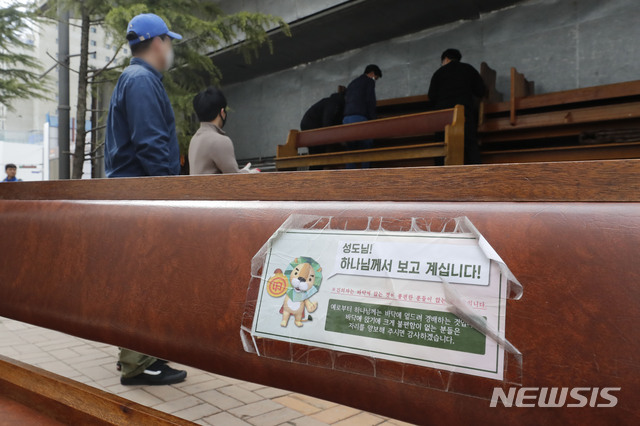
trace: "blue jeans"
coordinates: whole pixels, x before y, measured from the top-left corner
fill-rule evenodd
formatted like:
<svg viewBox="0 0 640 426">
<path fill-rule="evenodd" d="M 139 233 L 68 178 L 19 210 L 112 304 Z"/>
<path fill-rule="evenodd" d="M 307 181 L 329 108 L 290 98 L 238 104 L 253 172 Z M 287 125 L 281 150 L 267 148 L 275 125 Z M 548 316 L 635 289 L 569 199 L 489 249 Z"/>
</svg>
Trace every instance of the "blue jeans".
<svg viewBox="0 0 640 426">
<path fill-rule="evenodd" d="M 347 150 L 370 149 L 373 147 L 373 142 L 372 138 L 367 140 L 355 141 L 347 143 Z M 360 115 L 351 115 L 349 116 L 345 116 L 343 120 L 343 124 L 349 124 L 361 122 L 368 121 L 367 117 Z M 347 169 L 356 169 L 358 164 L 354 163 L 349 163 L 345 165 Z M 360 164 L 362 169 L 370 168 L 370 162 L 365 162 Z"/>
</svg>

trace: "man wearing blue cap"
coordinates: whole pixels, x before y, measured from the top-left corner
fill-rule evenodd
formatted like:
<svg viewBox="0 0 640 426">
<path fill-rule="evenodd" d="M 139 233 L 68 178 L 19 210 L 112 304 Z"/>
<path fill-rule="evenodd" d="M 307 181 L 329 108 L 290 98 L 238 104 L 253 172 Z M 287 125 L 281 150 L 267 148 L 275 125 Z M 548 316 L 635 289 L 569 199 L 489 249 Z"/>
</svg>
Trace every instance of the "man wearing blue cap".
<svg viewBox="0 0 640 426">
<path fill-rule="evenodd" d="M 173 60 L 172 40 L 183 38 L 178 34 L 171 32 L 164 21 L 155 14 L 142 14 L 133 18 L 128 25 L 127 36 L 133 57 L 129 65 L 120 76 L 112 95 L 107 122 L 105 146 L 105 168 L 108 177 L 172 176 L 180 173 L 179 147 L 176 133 L 174 113 L 162 81 L 162 71 L 170 70 Z M 170 368 L 165 361 L 122 348 L 118 364 L 122 371 L 121 384 L 126 385 L 166 385 L 181 382 L 186 378 L 186 372 Z"/>
</svg>

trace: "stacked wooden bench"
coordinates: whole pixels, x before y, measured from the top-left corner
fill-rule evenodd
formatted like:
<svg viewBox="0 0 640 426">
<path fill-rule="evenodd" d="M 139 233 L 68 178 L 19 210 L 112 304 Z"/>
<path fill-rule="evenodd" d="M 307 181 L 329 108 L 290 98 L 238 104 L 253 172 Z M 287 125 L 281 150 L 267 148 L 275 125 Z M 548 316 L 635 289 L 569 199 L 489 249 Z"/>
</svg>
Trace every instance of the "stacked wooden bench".
<svg viewBox="0 0 640 426">
<path fill-rule="evenodd" d="M 379 120 L 351 125 L 336 126 L 329 128 L 306 131 L 291 130 L 286 144 L 278 147 L 275 166 L 279 170 L 288 170 L 316 166 L 326 166 L 333 167 L 352 162 L 382 162 L 385 166 L 432 165 L 433 161 L 421 161 L 427 159 L 444 158 L 444 165 L 463 165 L 464 114 L 463 107 L 457 107 L 458 112 L 450 110 L 433 111 L 427 94 L 379 100 L 376 108 Z M 366 151 L 334 152 L 329 154 L 299 155 L 298 149 L 313 146 L 334 146 L 333 151 L 340 151 L 334 144 L 371 138 L 376 140 L 376 149 Z M 483 62 L 481 66 L 481 75 L 488 90 L 483 103 L 502 101 L 502 94 L 496 90 L 496 72 Z M 444 131 L 444 140 L 434 140 Z M 450 129 L 446 130 L 448 124 Z"/>
<path fill-rule="evenodd" d="M 535 95 L 535 83 L 529 80 L 515 68 L 511 68 L 509 99 L 502 101 L 503 95 L 496 90 L 497 72 L 483 62 L 479 68 L 488 93 L 480 105 L 479 135 L 483 163 L 496 163 L 640 158 L 640 80 L 629 82 Z M 392 137 L 387 133 L 363 131 L 369 124 L 359 124 L 353 128 L 342 126 L 305 132 L 291 131 L 286 145 L 279 146 L 276 161 L 278 170 L 289 170 L 311 166 L 339 166 L 351 162 L 386 161 L 386 165 L 411 165 L 412 160 L 444 156 L 443 149 L 450 141 L 436 141 L 428 133 L 437 131 L 438 126 L 430 127 L 420 135 L 398 132 Z M 384 121 L 378 120 L 377 129 L 405 120 L 403 116 L 423 115 L 425 119 L 438 121 L 437 116 L 427 114 L 431 108 L 427 94 L 378 101 L 378 114 Z M 341 152 L 308 156 L 298 154 L 298 148 L 347 142 L 356 137 L 360 139 L 377 138 L 377 149 L 369 152 Z M 433 142 L 440 142 L 439 152 L 432 146 L 425 146 Z M 445 164 L 463 164 L 458 160 L 448 159 Z M 426 165 L 431 163 L 420 162 L 416 165 Z"/>
<path fill-rule="evenodd" d="M 298 392 L 417 424 L 478 424 L 637 424 L 640 419 L 640 375 L 637 307 L 640 301 L 640 270 L 637 265 L 637 247 L 640 236 L 640 160 L 340 171 L 25 183 L 0 185 L 0 316 L 155 355 L 215 373 Z M 427 387 L 389 379 L 400 367 L 389 360 L 373 373 L 371 358 L 361 358 L 315 349 L 317 357 L 288 362 L 245 352 L 240 336 L 253 256 L 291 214 L 332 216 L 336 221 L 366 221 L 373 216 L 402 221 L 411 218 L 450 218 L 466 215 L 499 253 L 524 286 L 524 298 L 507 303 L 506 338 L 522 352 L 522 387 L 620 387 L 616 408 L 547 408 L 489 407 L 491 392 L 501 382 L 467 375 L 479 397 L 461 394 L 459 380 L 447 380 L 446 372 L 418 367 L 406 371 L 405 379 L 422 380 Z M 17 419 L 16 424 L 54 424 L 170 424 L 182 421 L 17 362 L 0 362 L 0 420 Z"/>
<path fill-rule="evenodd" d="M 377 112 L 378 118 L 384 118 L 419 113 L 428 111 L 432 109 L 430 103 L 428 95 L 424 94 L 425 95 L 419 95 L 386 99 L 380 100 L 377 101 Z"/>
<path fill-rule="evenodd" d="M 479 129 L 484 163 L 526 162 L 607 159 L 640 158 L 640 81 L 612 84 L 537 95 L 533 94 L 534 85 L 514 68 L 511 72 L 511 96 L 508 102 L 485 104 Z"/>
<path fill-rule="evenodd" d="M 452 109 L 389 117 L 365 122 L 329 127 L 306 131 L 290 130 L 286 145 L 278 145 L 276 163 L 277 170 L 287 170 L 312 166 L 334 166 L 350 163 L 395 161 L 402 160 L 415 160 L 444 157 L 444 165 L 459 165 L 464 163 L 464 107 L 458 106 Z M 367 139 L 374 139 L 385 146 L 362 150 L 342 151 L 309 155 L 299 155 L 299 148 L 333 145 Z M 437 141 L 439 132 L 445 136 Z"/>
</svg>

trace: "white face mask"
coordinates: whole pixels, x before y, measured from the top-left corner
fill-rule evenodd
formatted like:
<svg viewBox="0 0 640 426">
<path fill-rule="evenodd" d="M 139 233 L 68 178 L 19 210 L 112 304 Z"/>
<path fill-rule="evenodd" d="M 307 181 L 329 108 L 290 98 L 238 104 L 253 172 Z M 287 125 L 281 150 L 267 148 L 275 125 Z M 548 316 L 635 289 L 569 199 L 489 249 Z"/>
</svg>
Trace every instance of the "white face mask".
<svg viewBox="0 0 640 426">
<path fill-rule="evenodd" d="M 165 58 L 165 64 L 164 71 L 169 71 L 173 65 L 174 59 L 174 53 L 173 48 L 170 48 L 167 52 Z"/>
</svg>

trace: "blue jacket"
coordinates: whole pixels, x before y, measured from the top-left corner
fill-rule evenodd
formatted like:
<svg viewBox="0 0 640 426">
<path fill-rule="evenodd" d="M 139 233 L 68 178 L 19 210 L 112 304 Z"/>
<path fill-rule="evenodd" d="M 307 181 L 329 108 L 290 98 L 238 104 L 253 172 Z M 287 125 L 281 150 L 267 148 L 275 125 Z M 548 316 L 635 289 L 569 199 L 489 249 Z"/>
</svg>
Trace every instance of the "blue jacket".
<svg viewBox="0 0 640 426">
<path fill-rule="evenodd" d="M 375 80 L 363 74 L 352 81 L 347 88 L 345 101 L 344 116 L 358 115 L 363 116 L 370 120 L 377 118 L 376 110 Z"/>
<path fill-rule="evenodd" d="M 105 169 L 108 177 L 126 177 L 178 175 L 180 171 L 179 147 L 176 133 L 174 113 L 162 81 L 162 74 L 140 58 L 133 58 L 119 78 L 111 98 L 107 122 L 105 148 Z"/>
</svg>

